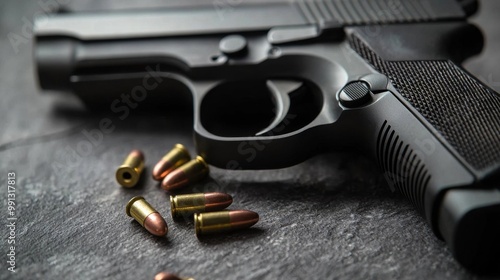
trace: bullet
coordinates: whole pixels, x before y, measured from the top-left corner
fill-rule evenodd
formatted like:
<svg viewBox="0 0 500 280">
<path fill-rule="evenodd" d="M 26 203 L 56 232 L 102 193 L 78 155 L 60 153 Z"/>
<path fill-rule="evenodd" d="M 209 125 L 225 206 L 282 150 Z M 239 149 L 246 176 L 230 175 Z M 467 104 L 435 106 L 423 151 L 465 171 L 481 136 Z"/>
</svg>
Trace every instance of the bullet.
<svg viewBox="0 0 500 280">
<path fill-rule="evenodd" d="M 191 159 L 191 157 L 188 151 L 184 146 L 180 144 L 176 144 L 155 166 L 152 173 L 154 180 L 160 181 L 165 178 L 165 176 Z"/>
<path fill-rule="evenodd" d="M 259 218 L 258 214 L 254 212 L 246 210 L 227 210 L 223 211 L 203 213 L 198 213 L 194 214 L 195 232 L 197 236 L 205 234 L 209 234 L 232 230 L 238 229 L 242 229 L 250 227 L 258 222 Z"/>
<path fill-rule="evenodd" d="M 232 198 L 229 194 L 214 192 L 212 193 L 199 193 L 195 194 L 175 195 L 170 196 L 171 213 L 173 219 L 189 216 L 195 213 L 206 212 L 210 212 L 222 210 L 228 207 L 232 202 Z"/>
<path fill-rule="evenodd" d="M 175 275 L 171 273 L 167 272 L 159 272 L 154 278 L 154 280 L 195 280 L 192 278 L 182 278 Z"/>
<path fill-rule="evenodd" d="M 115 176 L 118 183 L 124 187 L 130 188 L 135 186 L 139 180 L 141 173 L 144 168 L 144 156 L 142 152 L 138 150 L 133 150 L 127 157 L 121 166 L 117 170 Z"/>
<path fill-rule="evenodd" d="M 202 179 L 209 173 L 209 169 L 207 164 L 201 156 L 197 156 L 196 158 L 186 163 L 173 171 L 167 175 L 164 179 L 162 183 L 162 188 L 169 191 L 183 187 L 190 183 L 192 183 Z"/>
<path fill-rule="evenodd" d="M 158 236 L 163 236 L 167 234 L 168 230 L 167 224 L 163 218 L 144 198 L 140 196 L 136 196 L 131 199 L 127 204 L 126 209 L 126 214 L 131 217 L 132 217 L 144 227 L 152 234 Z"/>
</svg>

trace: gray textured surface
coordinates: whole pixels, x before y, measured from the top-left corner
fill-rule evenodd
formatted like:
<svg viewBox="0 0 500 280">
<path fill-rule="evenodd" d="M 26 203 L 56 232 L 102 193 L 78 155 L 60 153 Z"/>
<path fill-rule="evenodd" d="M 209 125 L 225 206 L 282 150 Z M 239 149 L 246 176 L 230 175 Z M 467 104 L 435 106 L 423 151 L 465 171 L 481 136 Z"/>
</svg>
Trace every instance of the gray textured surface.
<svg viewBox="0 0 500 280">
<path fill-rule="evenodd" d="M 152 164 L 176 142 L 183 142 L 194 152 L 191 134 L 191 119 L 185 116 L 179 121 L 172 112 L 161 116 L 147 116 L 134 112 L 123 122 L 114 115 L 98 116 L 85 112 L 77 100 L 40 93 L 33 77 L 31 42 L 20 45 L 16 54 L 6 38 L 9 32 L 22 33 L 23 17 L 29 19 L 40 9 L 36 2 L 9 0 L 0 2 L 0 132 L 0 172 L 3 226 L 6 215 L 6 171 L 15 171 L 17 175 L 17 274 L 7 273 L 5 238 L 9 232 L 2 226 L 2 241 L 0 278 L 27 279 L 151 279 L 158 271 L 167 270 L 198 279 L 348 279 L 368 278 L 467 279 L 475 277 L 457 264 L 443 243 L 436 239 L 424 221 L 402 197 L 390 192 L 374 163 L 360 155 L 343 152 L 319 156 L 297 166 L 280 170 L 249 172 L 230 172 L 213 168 L 210 179 L 185 191 L 225 191 L 234 196 L 233 208 L 251 209 L 261 214 L 261 221 L 250 230 L 198 240 L 190 223 L 173 223 L 169 215 L 168 197 L 149 176 Z M 498 90 L 500 86 L 499 54 L 500 40 L 495 21 L 500 9 L 500 2 L 484 1 L 484 8 L 476 20 L 487 35 L 486 49 L 482 55 L 467 63 L 467 68 Z M 155 238 L 124 214 L 125 204 L 133 195 L 142 195 L 166 217 L 170 231 L 167 238 Z M 114 179 L 114 170 L 133 147 L 144 150 L 148 167 L 140 187 L 129 190 L 118 187 Z M 110 117 L 116 128 L 88 150 L 81 150 L 87 139 L 82 132 L 97 128 L 102 117 Z"/>
</svg>

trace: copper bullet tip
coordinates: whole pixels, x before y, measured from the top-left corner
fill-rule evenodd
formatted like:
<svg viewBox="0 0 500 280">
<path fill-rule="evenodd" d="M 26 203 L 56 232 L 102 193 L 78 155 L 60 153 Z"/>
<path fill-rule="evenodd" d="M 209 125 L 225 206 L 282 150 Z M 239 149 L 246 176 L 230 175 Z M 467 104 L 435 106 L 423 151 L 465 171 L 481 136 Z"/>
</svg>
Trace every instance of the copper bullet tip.
<svg viewBox="0 0 500 280">
<path fill-rule="evenodd" d="M 259 220 L 259 215 L 255 212 L 247 210 L 231 210 L 233 211 L 229 211 L 229 216 L 232 229 L 233 228 L 247 228 L 252 226 L 258 222 Z"/>
<path fill-rule="evenodd" d="M 129 155 L 130 156 L 139 158 L 142 161 L 144 161 L 144 154 L 139 150 L 135 149 L 131 151 Z"/>
<path fill-rule="evenodd" d="M 208 211 L 207 212 L 220 210 L 226 208 L 230 205 L 232 204 L 233 200 L 231 195 L 224 193 L 216 192 L 212 192 L 214 193 L 206 193 L 204 194 L 205 200 L 205 211 Z"/>
<path fill-rule="evenodd" d="M 146 220 L 144 222 L 144 227 L 152 234 L 158 236 L 163 236 L 167 234 L 168 230 L 168 228 L 166 223 L 162 216 L 158 213 L 151 213 L 151 214 L 147 216 Z"/>
<path fill-rule="evenodd" d="M 192 278 L 181 278 L 171 273 L 167 272 L 159 272 L 154 278 L 154 280 L 195 280 Z"/>
<path fill-rule="evenodd" d="M 181 188 L 189 183 L 189 179 L 183 170 L 174 170 L 174 171 L 167 175 L 162 182 L 161 187 L 165 190 L 170 191 L 176 189 Z"/>
<path fill-rule="evenodd" d="M 161 159 L 154 167 L 152 174 L 154 180 L 159 181 L 161 181 L 168 173 L 172 172 L 175 167 L 174 166 L 171 162 L 166 161 L 165 159 Z"/>
<path fill-rule="evenodd" d="M 204 178 L 208 174 L 209 170 L 208 166 L 204 159 L 200 156 L 197 157 L 186 163 L 170 173 L 163 179 L 162 184 L 162 188 L 169 191 L 180 188 L 184 187 L 190 183 L 198 181 Z"/>
<path fill-rule="evenodd" d="M 181 166 L 190 160 L 190 155 L 188 151 L 182 144 L 177 144 L 154 166 L 152 174 L 154 180 L 160 181 L 165 178 L 168 174 L 177 168 Z"/>
</svg>

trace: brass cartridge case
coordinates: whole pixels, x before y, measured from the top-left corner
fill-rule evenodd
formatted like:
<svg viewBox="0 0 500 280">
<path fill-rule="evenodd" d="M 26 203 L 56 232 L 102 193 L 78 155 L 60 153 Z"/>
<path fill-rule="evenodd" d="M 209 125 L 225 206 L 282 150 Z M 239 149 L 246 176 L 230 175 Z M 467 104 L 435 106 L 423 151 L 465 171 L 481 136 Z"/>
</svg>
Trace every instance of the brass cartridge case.
<svg viewBox="0 0 500 280">
<path fill-rule="evenodd" d="M 144 156 L 142 152 L 138 150 L 133 150 L 126 158 L 122 165 L 117 169 L 115 176 L 117 181 L 121 186 L 129 188 L 134 187 L 137 183 L 144 168 Z"/>
<path fill-rule="evenodd" d="M 229 194 L 221 193 L 214 192 L 212 193 L 202 193 L 179 195 L 170 195 L 171 213 L 173 218 L 187 217 L 195 213 L 217 211 L 227 208 L 232 202 L 232 198 Z"/>
<path fill-rule="evenodd" d="M 168 230 L 167 224 L 163 218 L 144 198 L 140 196 L 136 196 L 130 200 L 127 204 L 126 209 L 126 214 L 131 217 L 132 217 L 150 232 L 151 234 L 159 236 L 163 236 L 167 234 Z"/>
<path fill-rule="evenodd" d="M 210 234 L 222 232 L 237 229 L 241 229 L 250 227 L 258 222 L 259 218 L 258 214 L 254 212 L 246 210 L 227 210 L 215 212 L 199 213 L 194 214 L 195 232 L 197 236 L 205 234 Z"/>
</svg>

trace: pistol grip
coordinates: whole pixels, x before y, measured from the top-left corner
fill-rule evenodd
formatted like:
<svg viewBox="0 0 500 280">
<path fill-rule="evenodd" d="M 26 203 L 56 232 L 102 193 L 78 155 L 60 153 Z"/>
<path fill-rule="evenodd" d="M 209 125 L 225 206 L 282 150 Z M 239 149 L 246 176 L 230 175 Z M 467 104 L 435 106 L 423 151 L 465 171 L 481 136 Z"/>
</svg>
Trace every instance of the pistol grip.
<svg viewBox="0 0 500 280">
<path fill-rule="evenodd" d="M 390 184 L 414 203 L 431 225 L 437 235 L 445 239 L 458 261 L 468 268 L 476 269 L 500 260 L 498 233 L 500 226 L 500 199 L 498 183 L 500 172 L 500 96 L 449 60 L 425 60 L 393 61 L 385 60 L 369 48 L 366 43 L 356 36 L 351 36 L 351 45 L 374 69 L 387 76 L 391 82 L 391 91 L 400 104 L 395 103 L 385 109 L 392 112 L 381 112 L 376 117 L 382 124 L 377 138 L 375 151 L 376 157 Z M 414 122 L 419 122 L 422 130 L 416 129 Z M 410 172 L 405 172 L 406 166 L 410 166 Z M 398 112 L 397 107 L 406 112 Z"/>
</svg>

